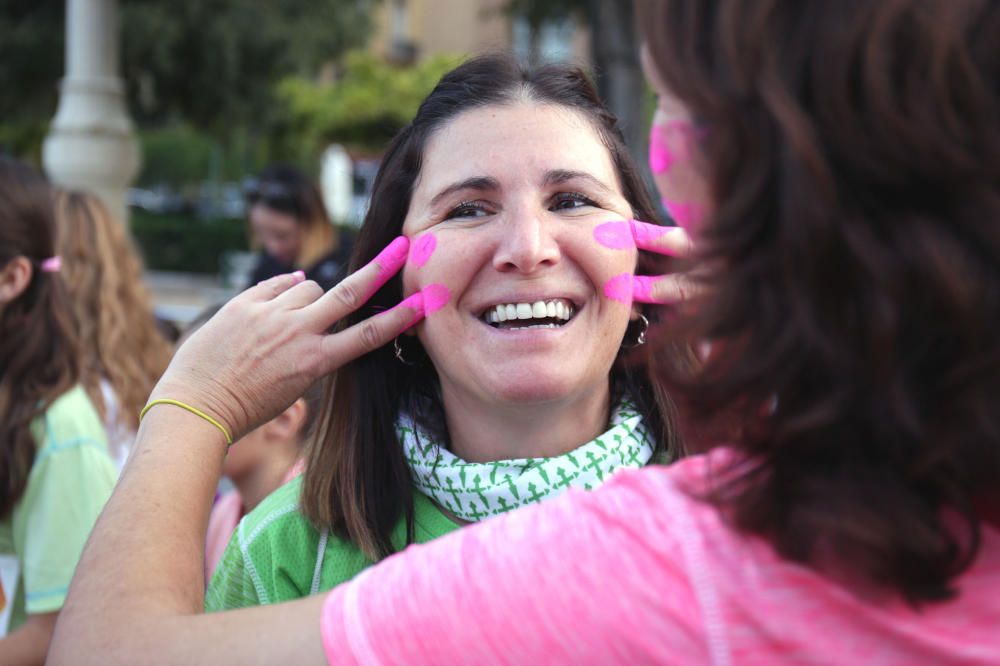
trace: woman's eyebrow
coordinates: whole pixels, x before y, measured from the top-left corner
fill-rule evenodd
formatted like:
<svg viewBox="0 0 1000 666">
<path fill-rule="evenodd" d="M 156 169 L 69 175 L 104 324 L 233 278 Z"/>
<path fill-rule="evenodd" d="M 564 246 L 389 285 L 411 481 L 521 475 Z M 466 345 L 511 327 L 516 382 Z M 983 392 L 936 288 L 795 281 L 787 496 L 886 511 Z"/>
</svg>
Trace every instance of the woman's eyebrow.
<svg viewBox="0 0 1000 666">
<path fill-rule="evenodd" d="M 586 172 L 570 170 L 559 169 L 549 171 L 546 173 L 543 183 L 546 186 L 556 185 L 564 183 L 571 180 L 581 179 L 586 181 L 599 191 L 600 194 L 606 197 L 617 196 L 617 192 L 592 175 Z"/>
<path fill-rule="evenodd" d="M 483 176 L 476 176 L 455 183 L 447 187 L 434 196 L 429 204 L 434 207 L 442 200 L 459 191 L 468 189 L 482 191 L 494 191 L 500 189 L 500 182 L 494 178 Z"/>
</svg>

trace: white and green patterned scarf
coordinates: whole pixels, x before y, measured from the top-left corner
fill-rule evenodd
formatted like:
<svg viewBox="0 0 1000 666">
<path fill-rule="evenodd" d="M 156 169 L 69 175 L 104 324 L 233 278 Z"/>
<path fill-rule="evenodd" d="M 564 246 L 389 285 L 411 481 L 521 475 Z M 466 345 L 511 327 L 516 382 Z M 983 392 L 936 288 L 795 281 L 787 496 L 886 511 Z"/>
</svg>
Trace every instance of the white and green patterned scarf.
<svg viewBox="0 0 1000 666">
<path fill-rule="evenodd" d="M 524 458 L 485 463 L 471 463 L 458 458 L 418 426 L 412 418 L 403 413 L 397 423 L 397 432 L 415 483 L 420 490 L 454 515 L 466 521 L 476 521 L 559 495 L 570 488 L 590 490 L 600 485 L 612 474 L 621 469 L 643 467 L 654 455 L 654 444 L 634 404 L 624 398 L 613 411 L 610 430 L 564 455 L 546 458 Z"/>
</svg>

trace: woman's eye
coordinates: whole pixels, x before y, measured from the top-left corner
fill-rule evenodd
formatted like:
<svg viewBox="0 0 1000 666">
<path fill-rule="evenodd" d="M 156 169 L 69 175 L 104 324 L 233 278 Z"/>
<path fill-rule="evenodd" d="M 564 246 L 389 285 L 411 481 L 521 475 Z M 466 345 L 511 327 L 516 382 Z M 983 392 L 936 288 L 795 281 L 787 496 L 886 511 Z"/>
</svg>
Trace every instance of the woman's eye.
<svg viewBox="0 0 1000 666">
<path fill-rule="evenodd" d="M 597 207 L 597 204 L 590 198 L 580 193 L 561 193 L 552 198 L 551 210 L 567 210 L 585 207 Z"/>
<path fill-rule="evenodd" d="M 489 210 L 482 203 L 476 202 L 463 202 L 447 213 L 444 218 L 446 220 L 463 218 L 480 217 L 489 214 Z"/>
</svg>

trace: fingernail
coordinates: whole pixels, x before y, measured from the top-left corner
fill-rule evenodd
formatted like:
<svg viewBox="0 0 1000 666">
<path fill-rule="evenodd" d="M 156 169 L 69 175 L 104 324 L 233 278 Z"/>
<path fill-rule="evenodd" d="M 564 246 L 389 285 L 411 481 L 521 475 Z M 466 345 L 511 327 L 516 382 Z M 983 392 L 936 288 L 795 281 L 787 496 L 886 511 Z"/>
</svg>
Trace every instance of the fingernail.
<svg viewBox="0 0 1000 666">
<path fill-rule="evenodd" d="M 450 298 L 450 292 L 447 287 L 441 284 L 430 284 L 420 290 L 424 297 L 424 303 L 425 317 L 440 309 L 447 303 Z"/>
<path fill-rule="evenodd" d="M 306 277 L 304 271 L 300 270 L 295 271 L 291 275 L 299 282 L 305 281 Z"/>
<path fill-rule="evenodd" d="M 423 292 L 416 292 L 402 301 L 398 304 L 389 310 L 390 312 L 398 308 L 409 308 L 414 310 L 414 314 L 412 318 L 400 332 L 407 330 L 423 319 L 425 316 L 425 302 Z"/>
</svg>

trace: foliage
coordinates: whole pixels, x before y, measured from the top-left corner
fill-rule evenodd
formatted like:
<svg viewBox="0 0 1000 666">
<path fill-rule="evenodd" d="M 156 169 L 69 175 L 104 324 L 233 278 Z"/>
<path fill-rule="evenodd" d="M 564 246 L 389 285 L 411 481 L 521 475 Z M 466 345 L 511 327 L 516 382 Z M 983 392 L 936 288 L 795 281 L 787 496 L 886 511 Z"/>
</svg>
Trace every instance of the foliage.
<svg viewBox="0 0 1000 666">
<path fill-rule="evenodd" d="M 327 143 L 337 142 L 362 151 L 380 151 L 390 138 L 413 118 L 421 102 L 431 91 L 443 74 L 458 64 L 457 57 L 437 56 L 412 67 L 401 67 L 388 64 L 368 53 L 354 52 L 346 57 L 342 74 L 334 85 L 319 84 L 302 77 L 289 77 L 280 83 L 277 94 L 280 105 L 287 107 L 288 123 L 285 129 L 287 136 L 303 150 L 316 151 Z"/>
<path fill-rule="evenodd" d="M 246 224 L 243 220 L 202 218 L 193 215 L 171 214 L 156 214 L 133 208 L 131 212 L 130 228 L 143 256 L 147 269 L 155 270 L 192 272 L 214 274 L 219 272 L 221 255 L 227 251 L 245 251 L 249 248 Z"/>
<path fill-rule="evenodd" d="M 272 115 L 274 83 L 291 73 L 314 73 L 322 65 L 337 58 L 348 49 L 362 44 L 368 35 L 370 10 L 374 0 L 272 0 L 268 2 L 247 2 L 243 0 L 174 0 L 168 4 L 157 0 L 132 0 L 122 5 L 124 73 L 134 111 L 140 121 L 180 117 L 194 125 L 224 135 L 234 127 L 262 125 Z"/>
</svg>

